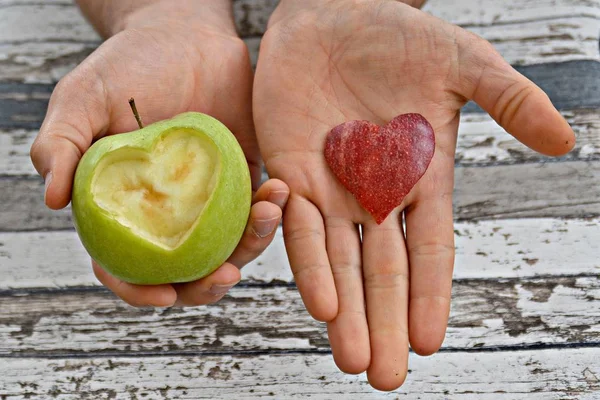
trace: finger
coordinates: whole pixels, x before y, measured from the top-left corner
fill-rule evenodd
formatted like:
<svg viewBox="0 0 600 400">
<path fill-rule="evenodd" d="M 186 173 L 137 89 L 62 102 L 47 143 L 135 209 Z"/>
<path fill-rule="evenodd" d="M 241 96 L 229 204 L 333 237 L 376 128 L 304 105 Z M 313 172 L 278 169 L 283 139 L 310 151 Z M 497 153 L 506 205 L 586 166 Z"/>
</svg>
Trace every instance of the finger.
<svg viewBox="0 0 600 400">
<path fill-rule="evenodd" d="M 177 299 L 176 306 L 198 306 L 213 303 L 219 300 L 234 286 L 241 280 L 241 275 L 239 269 L 231 263 L 226 262 L 210 275 L 202 279 L 192 282 L 176 284 L 173 286 L 177 292 Z"/>
<path fill-rule="evenodd" d="M 335 285 L 326 250 L 325 235 L 322 217 L 317 207 L 307 199 L 292 194 L 285 210 L 283 227 L 284 239 L 292 271 L 298 288 L 306 308 L 312 317 L 320 321 L 331 321 L 338 314 L 338 305 Z"/>
<path fill-rule="evenodd" d="M 393 390 L 401 386 L 406 377 L 409 350 L 407 325 L 408 297 L 408 272 L 407 257 L 403 234 L 397 214 L 393 214 L 380 225 L 371 222 L 364 225 L 363 244 L 363 268 L 371 351 L 371 362 L 367 371 L 368 382 L 378 390 Z"/>
<path fill-rule="evenodd" d="M 575 143 L 575 136 L 568 123 L 554 107 L 546 94 L 535 84 L 512 68 L 488 42 L 461 31 L 458 42 L 462 56 L 460 68 L 462 77 L 459 92 L 462 96 L 472 99 L 486 111 L 504 128 L 517 139 L 532 149 L 544 154 L 554 156 L 563 155 L 572 149 Z"/>
<path fill-rule="evenodd" d="M 440 348 L 444 339 L 450 308 L 453 266 L 454 262 L 454 237 L 452 211 L 452 177 L 444 182 L 431 182 L 432 192 L 412 204 L 405 210 L 406 220 L 406 238 L 410 269 L 409 333 L 411 347 L 418 355 L 431 355 Z M 452 175 L 453 167 L 451 163 L 446 170 Z"/>
<path fill-rule="evenodd" d="M 289 197 L 289 187 L 282 181 L 278 179 L 269 179 L 261 185 L 255 194 L 253 198 L 253 203 L 263 201 L 267 201 L 276 205 L 283 210 L 286 204 Z"/>
<path fill-rule="evenodd" d="M 121 299 L 127 303 L 135 307 L 153 306 L 156 307 L 168 307 L 173 305 L 177 299 L 177 295 L 173 287 L 168 284 L 147 286 L 137 285 L 125 282 L 111 275 L 102 268 L 94 261 L 92 261 L 93 271 L 99 281 Z"/>
<path fill-rule="evenodd" d="M 247 226 L 241 239 L 238 245 L 227 261 L 239 268 L 241 268 L 259 256 L 268 246 L 272 241 L 282 216 L 282 210 L 276 205 L 267 201 L 260 201 L 252 206 Z"/>
<path fill-rule="evenodd" d="M 52 209 L 59 209 L 65 207 L 70 200 L 73 179 L 79 159 L 91 144 L 94 135 L 103 132 L 108 124 L 108 116 L 105 99 L 102 88 L 102 84 L 98 78 L 94 79 L 96 74 L 87 77 L 81 67 L 62 79 L 54 90 L 49 103 L 47 114 L 38 135 L 31 148 L 30 155 L 34 166 L 38 172 L 45 180 L 45 204 Z"/>
<path fill-rule="evenodd" d="M 263 184 L 258 190 L 254 196 L 248 223 L 244 234 L 234 252 L 227 261 L 240 268 L 253 260 L 263 252 L 273 240 L 276 230 L 281 220 L 282 212 L 287 202 L 289 195 L 289 188 L 283 181 L 276 179 L 270 179 Z"/>
<path fill-rule="evenodd" d="M 352 221 L 344 219 L 331 217 L 326 219 L 326 245 L 337 292 L 339 308 L 338 313 L 334 320 L 328 323 L 328 334 L 334 359 L 340 370 L 347 373 L 356 374 L 364 372 L 370 364 L 370 351 L 369 334 L 365 310 L 365 306 L 362 275 L 361 245 L 358 228 Z"/>
</svg>

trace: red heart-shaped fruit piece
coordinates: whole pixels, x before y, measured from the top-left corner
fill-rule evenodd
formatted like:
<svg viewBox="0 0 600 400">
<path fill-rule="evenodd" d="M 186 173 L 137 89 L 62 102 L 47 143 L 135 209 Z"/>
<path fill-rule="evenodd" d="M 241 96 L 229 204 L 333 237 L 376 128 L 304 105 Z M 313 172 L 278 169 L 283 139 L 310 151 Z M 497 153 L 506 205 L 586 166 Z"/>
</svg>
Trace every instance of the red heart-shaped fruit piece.
<svg viewBox="0 0 600 400">
<path fill-rule="evenodd" d="M 435 138 L 433 129 L 427 120 L 420 114 L 411 113 L 398 116 L 382 127 L 367 121 L 350 121 L 337 126 L 330 131 L 326 139 L 325 150 L 325 158 L 331 169 L 340 181 L 356 198 L 363 208 L 369 212 L 378 224 L 384 221 L 393 209 L 400 205 L 405 197 L 426 171 L 434 154 Z"/>
</svg>

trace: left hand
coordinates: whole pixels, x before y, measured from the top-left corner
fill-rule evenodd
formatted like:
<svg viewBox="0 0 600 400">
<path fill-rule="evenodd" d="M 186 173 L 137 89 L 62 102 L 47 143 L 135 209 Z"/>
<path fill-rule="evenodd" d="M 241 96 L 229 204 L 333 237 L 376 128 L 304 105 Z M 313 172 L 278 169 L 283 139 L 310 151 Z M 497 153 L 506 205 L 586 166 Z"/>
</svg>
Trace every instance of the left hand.
<svg viewBox="0 0 600 400">
<path fill-rule="evenodd" d="M 128 98 L 134 97 L 144 122 L 149 124 L 188 111 L 198 111 L 211 115 L 225 124 L 235 135 L 246 156 L 255 194 L 245 232 L 229 260 L 208 276 L 194 282 L 143 286 L 124 282 L 109 274 L 93 261 L 93 269 L 99 281 L 127 303 L 137 306 L 201 305 L 217 301 L 241 279 L 240 268 L 258 256 L 272 241 L 289 193 L 287 185 L 277 180 L 269 180 L 260 186 L 261 162 L 253 125 L 251 102 L 253 74 L 246 46 L 237 35 L 228 0 L 179 1 L 176 8 L 171 0 L 101 2 L 79 0 L 94 18 L 110 6 L 118 8 L 102 19 L 93 21 L 103 32 L 113 35 L 85 60 L 58 83 L 51 97 L 46 117 L 31 150 L 33 164 L 46 181 L 45 202 L 50 209 L 61 209 L 70 202 L 74 174 L 80 158 L 93 142 L 101 137 L 135 130 L 137 126 L 128 104 Z M 136 9 L 125 17 L 117 11 L 128 5 Z"/>
<path fill-rule="evenodd" d="M 391 390 L 400 386 L 406 377 L 409 343 L 417 354 L 425 355 L 437 352 L 443 341 L 449 313 L 454 255 L 452 204 L 454 160 L 460 109 L 471 98 L 516 138 L 534 150 L 550 155 L 562 155 L 571 149 L 575 141 L 573 132 L 543 91 L 507 64 L 488 42 L 466 31 L 399 2 L 388 0 L 282 0 L 274 13 L 262 41 L 254 88 L 254 113 L 259 145 L 269 174 L 289 184 L 291 196 L 283 218 L 284 236 L 292 269 L 305 305 L 314 318 L 328 322 L 328 332 L 334 358 L 340 369 L 351 374 L 367 371 L 369 381 L 375 389 Z M 410 112 L 422 113 L 433 126 L 436 136 L 436 152 L 426 173 L 401 205 L 379 226 L 330 171 L 323 154 L 326 134 L 336 125 L 351 120 L 368 120 L 382 125 L 397 115 Z M 406 221 L 406 236 L 401 226 Z"/>
</svg>

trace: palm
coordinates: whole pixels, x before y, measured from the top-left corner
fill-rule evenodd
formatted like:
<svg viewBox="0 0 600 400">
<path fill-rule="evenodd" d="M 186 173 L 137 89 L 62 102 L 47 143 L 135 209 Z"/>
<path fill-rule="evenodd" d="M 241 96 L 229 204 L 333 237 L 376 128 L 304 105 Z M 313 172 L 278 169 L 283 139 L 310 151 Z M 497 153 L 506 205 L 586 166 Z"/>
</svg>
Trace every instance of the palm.
<svg viewBox="0 0 600 400">
<path fill-rule="evenodd" d="M 68 79 L 79 80 L 82 74 L 94 77 L 97 83 L 91 89 L 98 93 L 89 93 L 92 100 L 104 99 L 103 108 L 106 112 L 93 115 L 90 132 L 95 132 L 95 139 L 102 135 L 126 132 L 138 128 L 128 105 L 128 99 L 134 96 L 144 123 L 149 123 L 169 118 L 186 111 L 199 111 L 212 115 L 228 126 L 236 135 L 254 168 L 253 177 L 257 178 L 259 158 L 253 132 L 251 112 L 249 107 L 252 73 L 244 45 L 239 39 L 222 34 L 208 25 L 203 32 L 204 36 L 193 42 L 184 39 L 187 32 L 178 32 L 177 27 L 146 28 L 122 32 L 108 40 L 79 67 Z"/>
<path fill-rule="evenodd" d="M 452 201 L 454 154 L 460 107 L 471 97 L 525 144 L 549 154 L 558 154 L 568 150 L 573 143 L 572 132 L 541 91 L 513 70 L 481 39 L 405 5 L 390 0 L 362 1 L 333 0 L 326 3 L 315 1 L 304 3 L 282 2 L 263 40 L 255 82 L 254 113 L 260 147 L 269 174 L 289 183 L 291 195 L 284 217 L 284 235 L 292 269 L 307 309 L 317 319 L 326 321 L 334 358 L 341 369 L 352 374 L 367 370 L 370 382 L 379 389 L 394 389 L 402 383 L 407 371 L 408 343 L 418 354 L 430 354 L 436 351 L 443 341 L 449 310 L 454 251 L 452 217 Z M 436 152 L 427 172 L 403 202 L 381 225 L 377 225 L 336 179 L 328 167 L 323 155 L 325 137 L 334 126 L 349 120 L 367 120 L 382 124 L 400 114 L 409 112 L 421 113 L 432 123 L 436 136 Z M 554 124 L 550 134 L 548 126 L 534 126 L 526 120 L 532 110 L 542 113 Z M 285 7 L 294 12 L 292 17 L 285 17 Z"/>
<path fill-rule="evenodd" d="M 419 36 L 418 23 L 413 22 L 393 38 L 389 34 L 390 25 L 402 23 L 413 15 L 403 15 L 404 7 L 397 9 L 394 17 L 377 17 L 383 11 L 365 6 L 339 16 L 336 12 L 318 14 L 318 20 L 295 21 L 291 29 L 305 40 L 271 40 L 275 35 L 267 38 L 261 54 L 262 59 L 273 58 L 260 64 L 258 79 L 258 102 L 269 117 L 259 121 L 265 131 L 277 129 L 281 133 L 270 140 L 262 140 L 261 149 L 270 173 L 287 181 L 295 191 L 304 195 L 317 205 L 326 216 L 344 217 L 358 223 L 365 223 L 370 218 L 350 194 L 337 182 L 327 166 L 322 155 L 326 133 L 334 126 L 347 120 L 362 119 L 383 124 L 403 112 L 419 112 L 425 115 L 436 129 L 437 151 L 427 178 L 442 179 L 451 185 L 421 185 L 410 198 L 425 190 L 446 190 L 451 187 L 454 146 L 457 128 L 457 113 L 464 100 L 446 91 L 447 76 L 456 72 L 448 60 L 435 61 L 436 53 L 426 48 L 447 54 L 454 46 L 451 39 L 432 32 Z M 368 35 L 355 35 L 354 26 L 371 26 Z M 293 101 L 279 101 L 291 92 L 295 94 Z M 415 70 L 416 63 L 427 68 Z M 417 13 L 420 17 L 427 18 L 425 14 Z"/>
</svg>

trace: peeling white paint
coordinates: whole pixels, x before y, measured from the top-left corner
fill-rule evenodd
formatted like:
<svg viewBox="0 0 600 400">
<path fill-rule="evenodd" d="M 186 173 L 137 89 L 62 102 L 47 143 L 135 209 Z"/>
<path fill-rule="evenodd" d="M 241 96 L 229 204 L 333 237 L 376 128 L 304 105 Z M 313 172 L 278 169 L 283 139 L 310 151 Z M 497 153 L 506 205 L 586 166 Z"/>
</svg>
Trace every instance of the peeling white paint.
<svg viewBox="0 0 600 400">
<path fill-rule="evenodd" d="M 368 385 L 365 375 L 347 375 L 338 371 L 330 355 L 291 355 L 244 357 L 225 356 L 128 358 L 92 359 L 0 359 L 0 392 L 9 400 L 20 398 L 26 391 L 31 399 L 45 399 L 55 395 L 62 399 L 83 396 L 106 398 L 113 392 L 119 399 L 134 396 L 141 398 L 212 399 L 248 399 L 268 397 L 278 399 L 359 399 L 396 398 L 438 400 L 451 398 L 489 400 L 554 400 L 597 399 L 598 387 L 594 377 L 600 376 L 597 360 L 600 356 L 599 349 L 571 349 L 565 350 L 524 351 L 495 353 L 443 353 L 430 357 L 410 356 L 410 372 L 404 386 L 397 391 L 389 393 L 377 392 Z"/>
</svg>

